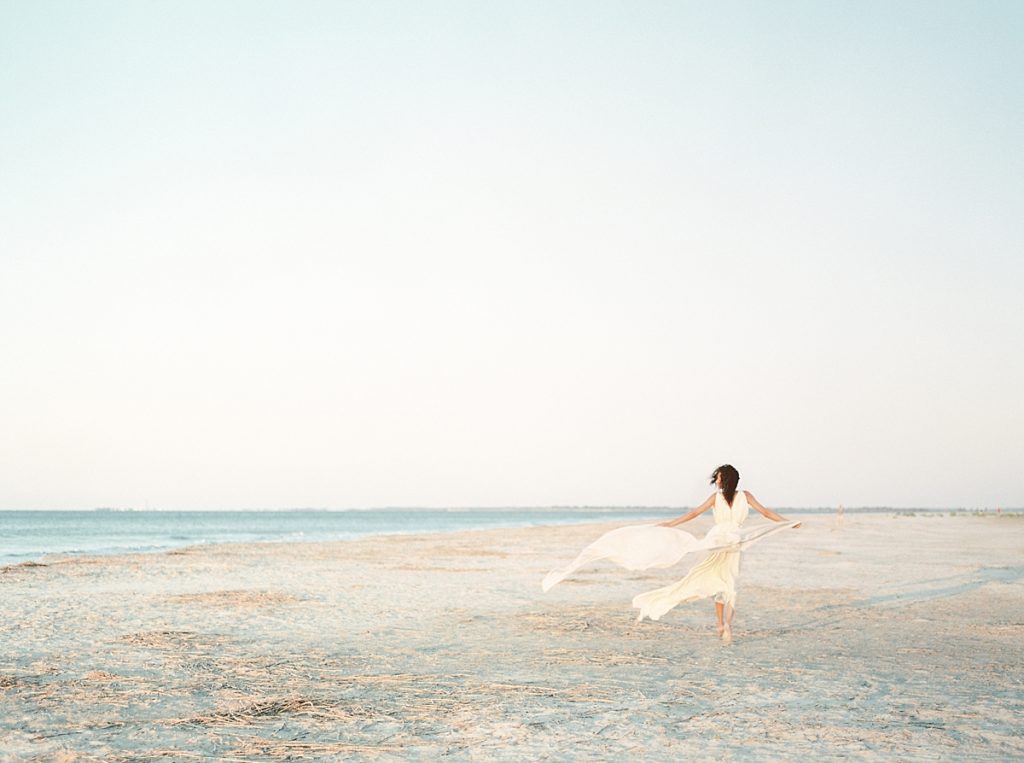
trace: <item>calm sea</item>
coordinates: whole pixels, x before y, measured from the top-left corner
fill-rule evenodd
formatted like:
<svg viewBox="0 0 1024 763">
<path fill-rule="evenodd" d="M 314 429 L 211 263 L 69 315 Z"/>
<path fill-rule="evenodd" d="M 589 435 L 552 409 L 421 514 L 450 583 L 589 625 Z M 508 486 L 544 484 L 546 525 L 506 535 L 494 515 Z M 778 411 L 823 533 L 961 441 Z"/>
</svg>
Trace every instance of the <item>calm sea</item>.
<svg viewBox="0 0 1024 763">
<path fill-rule="evenodd" d="M 626 523 L 678 516 L 682 508 L 595 508 L 575 508 L 437 509 L 310 510 L 212 511 L 131 511 L 109 510 L 75 511 L 0 511 L 0 565 L 35 560 L 50 554 L 91 555 L 159 551 L 181 546 L 214 543 L 342 540 L 375 535 L 457 531 L 461 530 L 621 521 Z M 784 514 L 817 513 L 822 509 L 784 509 Z M 849 509 L 850 514 L 865 510 Z M 887 508 L 871 511 L 895 511 Z"/>
<path fill-rule="evenodd" d="M 610 521 L 640 521 L 647 518 L 673 516 L 673 510 L 617 508 L 511 509 L 382 509 L 335 511 L 307 510 L 211 511 L 141 511 L 102 510 L 82 511 L 0 511 L 0 565 L 33 560 L 49 554 L 92 555 L 157 551 L 188 545 L 233 542 L 266 542 L 343 540 L 375 535 L 457 531 L 461 530 Z"/>
</svg>

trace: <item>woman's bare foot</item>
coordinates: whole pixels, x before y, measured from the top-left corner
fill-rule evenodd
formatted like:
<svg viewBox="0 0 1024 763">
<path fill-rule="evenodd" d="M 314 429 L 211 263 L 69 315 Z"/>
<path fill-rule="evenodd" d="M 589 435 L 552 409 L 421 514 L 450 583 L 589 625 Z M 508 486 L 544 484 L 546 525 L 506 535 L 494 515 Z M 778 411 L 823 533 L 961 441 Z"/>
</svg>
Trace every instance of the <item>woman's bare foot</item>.
<svg viewBox="0 0 1024 763">
<path fill-rule="evenodd" d="M 720 622 L 717 625 L 717 632 L 720 639 L 721 637 L 722 639 L 725 626 L 724 623 Z"/>
<path fill-rule="evenodd" d="M 721 641 L 722 639 L 723 644 L 727 645 L 731 644 L 732 640 L 732 635 L 731 628 L 730 624 L 726 623 L 720 631 Z"/>
</svg>

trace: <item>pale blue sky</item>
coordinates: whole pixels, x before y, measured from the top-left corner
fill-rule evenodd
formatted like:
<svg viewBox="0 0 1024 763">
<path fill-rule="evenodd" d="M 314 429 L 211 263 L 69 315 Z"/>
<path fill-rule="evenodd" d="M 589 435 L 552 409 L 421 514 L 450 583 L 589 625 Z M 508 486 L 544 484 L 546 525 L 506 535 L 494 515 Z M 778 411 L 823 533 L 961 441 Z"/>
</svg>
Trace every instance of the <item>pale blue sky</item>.
<svg viewBox="0 0 1024 763">
<path fill-rule="evenodd" d="M 694 504 L 706 495 L 705 475 L 724 460 L 740 468 L 744 485 L 768 505 L 1022 506 L 1024 215 L 1024 5 L 1015 2 L 675 3 L 4 2 L 0 17 L 0 508 L 73 508 L 99 505 L 192 508 L 415 505 Z"/>
</svg>

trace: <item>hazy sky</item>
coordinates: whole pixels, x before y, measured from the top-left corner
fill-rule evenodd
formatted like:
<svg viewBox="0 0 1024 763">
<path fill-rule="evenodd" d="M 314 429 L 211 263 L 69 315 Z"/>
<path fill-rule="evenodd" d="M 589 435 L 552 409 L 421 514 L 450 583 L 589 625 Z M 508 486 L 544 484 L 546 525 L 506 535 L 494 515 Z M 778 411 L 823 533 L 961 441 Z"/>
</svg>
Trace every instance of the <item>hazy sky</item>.
<svg viewBox="0 0 1024 763">
<path fill-rule="evenodd" d="M 0 508 L 158 507 L 187 508 L 627 504 L 692 505 L 707 495 L 706 475 L 722 461 L 738 466 L 745 486 L 769 506 L 1023 506 L 1024 438 L 1024 4 L 1017 2 L 251 2 L 59 2 L 0 1 Z"/>
</svg>

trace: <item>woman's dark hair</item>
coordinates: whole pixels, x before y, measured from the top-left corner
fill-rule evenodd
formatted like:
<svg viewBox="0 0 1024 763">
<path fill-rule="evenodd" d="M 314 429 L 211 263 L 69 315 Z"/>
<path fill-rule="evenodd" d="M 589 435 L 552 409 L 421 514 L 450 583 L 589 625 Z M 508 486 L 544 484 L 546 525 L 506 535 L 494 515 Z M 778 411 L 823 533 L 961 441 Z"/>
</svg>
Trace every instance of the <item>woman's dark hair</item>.
<svg viewBox="0 0 1024 763">
<path fill-rule="evenodd" d="M 710 480 L 712 484 L 716 484 L 716 479 L 720 474 L 722 478 L 722 484 L 721 488 L 725 499 L 730 507 L 732 506 L 740 476 L 738 471 L 732 465 L 726 464 L 715 469 L 711 476 Z"/>
</svg>

